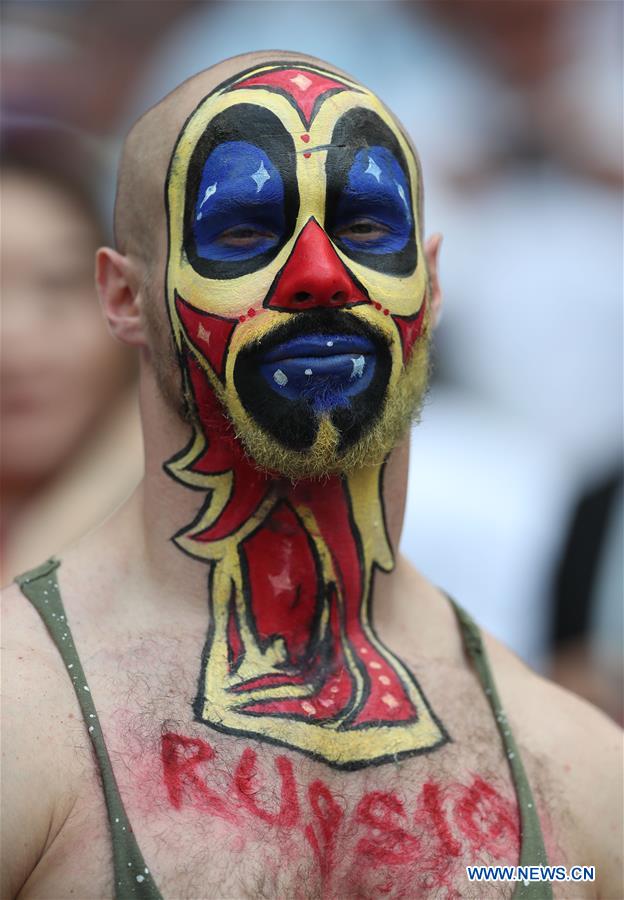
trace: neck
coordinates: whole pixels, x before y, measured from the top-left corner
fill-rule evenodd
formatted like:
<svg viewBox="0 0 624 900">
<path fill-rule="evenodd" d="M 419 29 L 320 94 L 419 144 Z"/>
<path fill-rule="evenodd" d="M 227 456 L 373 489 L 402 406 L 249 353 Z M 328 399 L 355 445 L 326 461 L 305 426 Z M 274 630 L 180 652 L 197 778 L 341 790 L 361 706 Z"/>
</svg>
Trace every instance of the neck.
<svg viewBox="0 0 624 900">
<path fill-rule="evenodd" d="M 403 503 L 388 508 L 390 496 L 404 497 L 407 447 L 395 452 L 387 463 L 313 481 L 291 482 L 259 472 L 248 460 L 215 402 L 209 410 L 203 397 L 202 423 L 184 443 L 177 424 L 173 430 L 177 438 L 164 466 L 148 455 L 145 507 L 147 546 L 152 565 L 167 567 L 169 580 L 174 576 L 168 559 L 175 553 L 176 584 L 191 584 L 181 571 L 192 568 L 194 580 L 200 565 L 208 578 L 209 630 L 195 710 L 196 718 L 223 730 L 261 736 L 348 767 L 370 764 L 380 745 L 364 730 L 372 725 L 390 728 L 396 753 L 410 753 L 441 738 L 412 676 L 378 639 L 371 622 L 376 570 L 392 572 Z M 166 560 L 163 553 L 165 540 L 175 535 Z M 335 737 L 328 741 L 328 723 Z M 344 737 L 335 741 L 337 727 Z"/>
</svg>

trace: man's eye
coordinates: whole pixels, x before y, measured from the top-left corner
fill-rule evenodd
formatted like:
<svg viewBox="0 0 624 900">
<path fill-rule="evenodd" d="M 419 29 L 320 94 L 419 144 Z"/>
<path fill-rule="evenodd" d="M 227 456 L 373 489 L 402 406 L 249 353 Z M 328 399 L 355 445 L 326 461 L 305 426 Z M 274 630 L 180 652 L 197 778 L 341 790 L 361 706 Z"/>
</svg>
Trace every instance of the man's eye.
<svg viewBox="0 0 624 900">
<path fill-rule="evenodd" d="M 385 236 L 389 233 L 389 228 L 376 221 L 368 219 L 357 219 L 339 227 L 335 232 L 335 236 L 342 239 L 346 239 L 352 242 L 366 243 L 376 241 Z"/>
<path fill-rule="evenodd" d="M 266 241 L 277 240 L 277 235 L 273 232 L 267 229 L 253 226 L 238 226 L 226 230 L 221 233 L 217 239 L 219 243 L 231 247 L 253 247 Z"/>
</svg>

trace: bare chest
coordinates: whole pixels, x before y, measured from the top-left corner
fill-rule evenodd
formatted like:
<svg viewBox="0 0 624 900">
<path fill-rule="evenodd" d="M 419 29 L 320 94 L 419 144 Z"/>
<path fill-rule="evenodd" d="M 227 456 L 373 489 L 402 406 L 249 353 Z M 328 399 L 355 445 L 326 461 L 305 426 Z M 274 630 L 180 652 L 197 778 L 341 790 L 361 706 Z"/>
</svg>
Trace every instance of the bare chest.
<svg viewBox="0 0 624 900">
<path fill-rule="evenodd" d="M 92 658 L 89 677 L 120 793 L 145 861 L 164 898 L 205 898 L 462 897 L 511 896 L 510 885 L 471 885 L 466 878 L 466 864 L 517 865 L 520 851 L 519 817 L 515 794 L 492 720 L 478 694 L 464 698 L 476 710 L 469 730 L 455 704 L 448 703 L 447 724 L 452 739 L 433 752 L 352 771 L 339 771 L 306 755 L 270 743 L 222 733 L 193 719 L 196 668 L 185 664 L 165 640 L 160 648 L 151 643 L 117 658 L 111 678 L 111 659 L 101 653 Z M 110 830 L 120 826 L 107 818 L 95 765 L 83 769 L 75 809 L 47 857 L 43 894 L 33 890 L 31 896 L 104 897 L 115 891 Z M 441 690 L 437 707 L 445 708 Z"/>
<path fill-rule="evenodd" d="M 165 722 L 159 743 L 142 749 L 113 750 L 119 787 L 146 864 L 165 898 L 229 897 L 308 898 L 343 897 L 490 896 L 483 888 L 473 892 L 466 878 L 465 865 L 489 864 L 516 865 L 519 856 L 520 836 L 516 800 L 504 777 L 486 768 L 449 773 L 446 766 L 456 769 L 448 756 L 439 766 L 417 760 L 366 773 L 336 773 L 293 754 L 230 738 L 201 734 L 197 726 L 173 727 Z M 105 896 L 113 883 L 110 840 L 103 810 L 91 791 L 79 801 L 67 836 L 63 878 L 66 885 L 78 880 L 77 892 L 84 894 L 85 857 L 76 844 L 89 838 L 90 883 L 102 886 L 93 896 Z M 491 896 L 509 895 L 500 885 Z M 114 831 L 121 827 L 113 820 L 108 827 Z"/>
</svg>

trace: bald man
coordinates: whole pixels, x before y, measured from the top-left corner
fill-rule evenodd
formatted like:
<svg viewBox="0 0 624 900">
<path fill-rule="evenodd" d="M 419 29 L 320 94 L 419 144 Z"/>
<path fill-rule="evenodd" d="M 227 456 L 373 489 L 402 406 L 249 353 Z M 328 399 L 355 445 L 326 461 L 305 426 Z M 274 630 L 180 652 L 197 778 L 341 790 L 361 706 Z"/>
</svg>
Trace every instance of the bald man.
<svg viewBox="0 0 624 900">
<path fill-rule="evenodd" d="M 327 63 L 292 54 L 270 52 L 229 60 L 188 80 L 142 118 L 127 139 L 120 171 L 116 211 L 116 247 L 98 251 L 96 280 L 112 333 L 140 351 L 146 474 L 141 488 L 117 514 L 63 557 L 26 574 L 5 598 L 4 897 L 73 898 L 620 897 L 620 747 L 618 731 L 599 712 L 539 678 L 477 627 L 463 611 L 396 554 L 405 498 L 408 430 L 426 391 L 430 338 L 439 310 L 438 237 L 422 242 L 422 181 L 416 155 L 397 120 L 370 91 Z M 508 866 L 487 883 L 467 866 Z"/>
</svg>

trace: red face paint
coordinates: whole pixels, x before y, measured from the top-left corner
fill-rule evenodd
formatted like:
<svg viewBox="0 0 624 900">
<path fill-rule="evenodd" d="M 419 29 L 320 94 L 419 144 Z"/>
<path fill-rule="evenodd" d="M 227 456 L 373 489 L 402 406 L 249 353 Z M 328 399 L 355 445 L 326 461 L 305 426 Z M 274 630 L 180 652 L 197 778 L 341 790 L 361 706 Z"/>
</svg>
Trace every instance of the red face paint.
<svg viewBox="0 0 624 900">
<path fill-rule="evenodd" d="M 409 316 L 392 315 L 392 318 L 396 324 L 400 334 L 402 346 L 404 363 L 408 361 L 411 355 L 414 344 L 422 333 L 424 325 L 424 320 L 427 303 L 424 297 L 417 315 Z M 388 314 L 390 310 L 384 309 L 384 314 Z"/>
<path fill-rule="evenodd" d="M 269 299 L 268 308 L 294 312 L 310 309 L 339 308 L 369 302 L 367 296 L 355 282 L 353 277 L 339 258 L 327 235 L 315 219 L 311 218 L 302 230 L 284 267 L 281 271 Z"/>
<path fill-rule="evenodd" d="M 324 99 L 334 94 L 351 89 L 349 85 L 333 77 L 315 72 L 294 67 L 289 69 L 279 69 L 265 72 L 245 79 L 234 85 L 232 89 L 260 88 L 264 87 L 278 91 L 288 97 L 298 110 L 305 126 L 309 126 L 314 114 Z"/>
<path fill-rule="evenodd" d="M 216 375 L 222 380 L 223 376 L 227 351 L 233 331 L 236 326 L 236 319 L 226 318 L 199 310 L 189 304 L 182 298 L 176 295 L 176 311 L 192 345 L 196 347 L 210 364 Z"/>
</svg>

